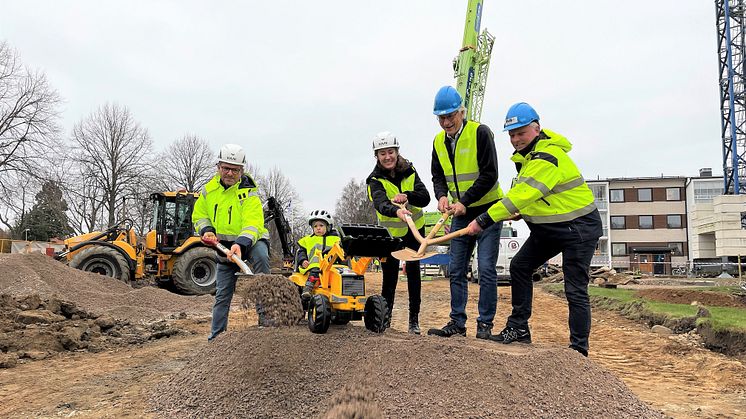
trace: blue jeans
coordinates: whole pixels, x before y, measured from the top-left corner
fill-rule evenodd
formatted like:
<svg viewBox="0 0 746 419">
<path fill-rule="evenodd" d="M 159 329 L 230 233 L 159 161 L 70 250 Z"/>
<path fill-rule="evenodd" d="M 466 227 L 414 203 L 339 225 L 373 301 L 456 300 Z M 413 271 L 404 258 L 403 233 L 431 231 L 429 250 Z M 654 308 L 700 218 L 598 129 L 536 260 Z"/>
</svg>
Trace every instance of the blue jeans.
<svg viewBox="0 0 746 419">
<path fill-rule="evenodd" d="M 476 243 L 478 243 L 477 250 L 480 293 L 479 291 L 478 309 L 479 315 L 476 321 L 484 323 L 491 327 L 495 316 L 497 303 L 497 281 L 496 266 L 502 222 L 498 222 L 476 236 L 464 236 L 452 239 L 450 243 L 450 260 L 449 264 L 451 303 L 451 310 L 450 317 L 459 327 L 465 327 L 467 317 L 465 309 L 468 298 L 468 285 L 466 276 L 468 263 Z M 455 231 L 467 226 L 473 220 L 465 216 L 453 217 L 450 231 Z"/>
<path fill-rule="evenodd" d="M 220 333 L 227 329 L 228 319 L 228 315 L 237 280 L 236 274 L 239 270 L 238 266 L 234 263 L 217 263 L 216 289 L 215 300 L 212 317 L 211 332 L 208 341 L 213 339 Z M 265 240 L 259 240 L 251 249 L 248 260 L 254 273 L 270 274 L 269 255 L 269 250 L 268 245 Z M 257 313 L 261 310 L 257 305 Z"/>
</svg>

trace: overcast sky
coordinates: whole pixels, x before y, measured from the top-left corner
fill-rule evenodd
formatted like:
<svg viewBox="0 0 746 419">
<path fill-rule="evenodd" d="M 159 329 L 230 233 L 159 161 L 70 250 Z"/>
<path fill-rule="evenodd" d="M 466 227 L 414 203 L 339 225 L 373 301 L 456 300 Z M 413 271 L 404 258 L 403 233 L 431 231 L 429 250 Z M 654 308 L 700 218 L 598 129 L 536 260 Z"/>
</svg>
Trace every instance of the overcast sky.
<svg viewBox="0 0 746 419">
<path fill-rule="evenodd" d="M 62 123 L 66 137 L 74 124 L 107 101 L 125 105 L 151 136 L 158 151 L 189 132 L 208 140 L 216 152 L 222 143 L 238 143 L 246 148 L 249 161 L 264 170 L 276 166 L 289 177 L 303 199 L 303 209 L 333 209 L 343 187 L 352 178 L 365 179 L 375 165 L 370 143 L 375 132 L 390 130 L 400 138 L 402 155 L 412 160 L 431 193 L 430 169 L 431 142 L 439 127 L 432 113 L 433 95 L 442 85 L 453 84 L 452 60 L 461 46 L 467 1 L 444 0 L 312 1 L 12 1 L 0 0 L 0 37 L 18 50 L 25 65 L 44 71 L 65 102 Z M 513 150 L 501 126 L 507 108 L 516 101 L 527 101 L 537 109 L 543 126 L 566 136 L 575 145 L 571 155 L 587 179 L 648 176 L 694 176 L 701 167 L 713 167 L 715 174 L 722 175 L 715 9 L 714 1 L 690 0 L 505 1 L 485 0 L 481 25 L 495 36 L 482 122 L 495 131 L 501 183 L 508 186 L 516 171 L 509 158 Z"/>
</svg>

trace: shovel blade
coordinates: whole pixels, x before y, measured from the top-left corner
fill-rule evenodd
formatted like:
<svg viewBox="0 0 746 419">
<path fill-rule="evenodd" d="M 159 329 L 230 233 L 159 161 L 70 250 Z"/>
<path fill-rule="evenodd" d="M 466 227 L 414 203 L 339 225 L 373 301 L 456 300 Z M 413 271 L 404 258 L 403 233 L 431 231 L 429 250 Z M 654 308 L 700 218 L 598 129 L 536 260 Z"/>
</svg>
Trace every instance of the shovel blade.
<svg viewBox="0 0 746 419">
<path fill-rule="evenodd" d="M 400 250 L 392 252 L 391 256 L 399 260 L 404 261 L 415 261 L 425 259 L 437 253 L 435 252 L 427 252 L 423 254 L 418 254 L 417 251 L 407 248 L 405 248 Z"/>
</svg>

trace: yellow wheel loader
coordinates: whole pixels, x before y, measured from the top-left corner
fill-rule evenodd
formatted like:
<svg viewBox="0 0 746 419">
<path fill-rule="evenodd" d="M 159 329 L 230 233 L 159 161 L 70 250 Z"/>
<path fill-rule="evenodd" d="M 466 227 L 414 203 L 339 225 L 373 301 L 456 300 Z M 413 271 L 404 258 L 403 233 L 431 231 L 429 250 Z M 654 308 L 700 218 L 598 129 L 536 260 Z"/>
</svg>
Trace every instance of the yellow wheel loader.
<svg viewBox="0 0 746 419">
<path fill-rule="evenodd" d="M 198 237 L 194 235 L 191 217 L 193 206 L 198 194 L 181 192 L 163 192 L 151 194 L 150 198 L 153 203 L 153 213 L 151 223 L 151 230 L 146 233 L 144 240 L 140 240 L 135 233 L 130 220 L 125 220 L 102 232 L 93 232 L 73 237 L 65 240 L 66 250 L 56 257 L 60 260 L 67 261 L 71 267 L 113 277 L 128 283 L 150 276 L 164 282 L 171 282 L 179 292 L 196 295 L 214 293 L 216 273 L 215 251 L 203 245 Z"/>
<path fill-rule="evenodd" d="M 366 295 L 366 283 L 364 274 L 373 257 L 390 257 L 391 252 L 401 248 L 401 239 L 392 238 L 387 230 L 380 226 L 361 224 L 342 224 L 339 228 L 341 240 L 335 244 L 328 253 L 319 256 L 320 283 L 313 291 L 310 301 L 303 303 L 306 310 L 309 330 L 314 333 L 326 333 L 331 324 L 342 325 L 355 320 L 363 320 L 366 328 L 377 333 L 382 333 L 386 329 L 387 303 L 381 295 Z M 298 287 L 299 295 L 306 282 L 309 275 L 295 272 L 288 278 Z"/>
<path fill-rule="evenodd" d="M 214 249 L 204 245 L 194 231 L 191 216 L 198 193 L 176 192 L 151 193 L 150 200 L 154 203 L 150 229 L 143 240 L 139 239 L 132 228 L 132 222 L 126 219 L 102 232 L 93 232 L 73 237 L 65 241 L 66 250 L 57 255 L 57 259 L 65 261 L 72 267 L 117 278 L 126 283 L 152 277 L 163 283 L 170 283 L 180 293 L 195 295 L 214 293 L 217 269 Z M 269 197 L 264 209 L 265 223 L 274 222 L 279 236 L 283 254 L 284 274 L 290 275 L 292 268 L 292 251 L 290 243 L 290 228 L 280 203 L 273 197 Z"/>
</svg>

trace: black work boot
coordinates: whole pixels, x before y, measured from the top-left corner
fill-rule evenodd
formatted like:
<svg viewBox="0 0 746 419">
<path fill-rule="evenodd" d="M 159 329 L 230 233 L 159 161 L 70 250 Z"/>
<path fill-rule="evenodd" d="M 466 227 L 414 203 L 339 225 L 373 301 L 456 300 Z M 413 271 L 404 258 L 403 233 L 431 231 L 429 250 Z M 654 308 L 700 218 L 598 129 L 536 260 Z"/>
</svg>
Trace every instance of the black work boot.
<svg viewBox="0 0 746 419">
<path fill-rule="evenodd" d="M 421 332 L 418 319 L 418 313 L 410 313 L 409 320 L 409 325 L 408 332 L 411 334 L 421 335 Z"/>
<path fill-rule="evenodd" d="M 569 348 L 574 350 L 578 352 L 582 355 L 586 357 L 588 357 L 588 351 L 584 349 L 574 345 L 570 345 Z"/>
<path fill-rule="evenodd" d="M 477 327 L 476 338 L 481 339 L 489 339 L 492 334 L 491 335 L 492 329 L 492 325 L 488 325 L 487 323 L 481 322 L 477 322 Z"/>
<path fill-rule="evenodd" d="M 428 335 L 433 335 L 443 337 L 450 337 L 455 335 L 466 336 L 466 327 L 462 327 L 457 325 L 455 321 L 451 320 L 447 325 L 440 329 L 429 329 Z"/>
<path fill-rule="evenodd" d="M 309 279 L 306 283 L 304 287 L 302 292 L 301 297 L 304 301 L 306 301 L 310 300 L 312 294 L 313 288 L 313 284 Z"/>
<path fill-rule="evenodd" d="M 309 275 L 309 276 L 305 285 L 302 292 L 301 297 L 304 301 L 308 301 L 311 298 L 315 284 L 315 283 L 319 281 L 319 278 L 312 275 Z"/>
<path fill-rule="evenodd" d="M 531 337 L 529 329 L 520 329 L 508 326 L 507 325 L 500 333 L 496 335 L 491 335 L 488 339 L 505 344 L 509 344 L 513 342 L 527 343 L 531 343 Z"/>
</svg>

